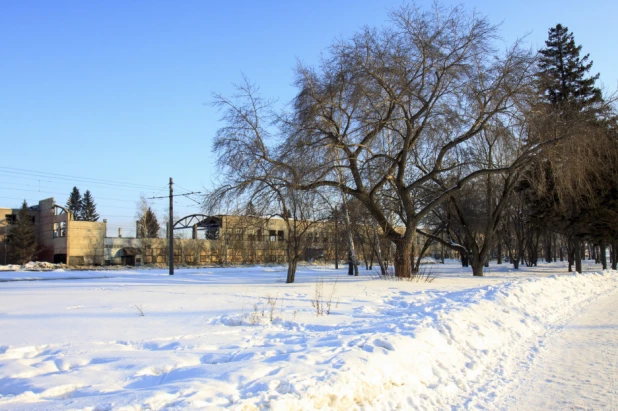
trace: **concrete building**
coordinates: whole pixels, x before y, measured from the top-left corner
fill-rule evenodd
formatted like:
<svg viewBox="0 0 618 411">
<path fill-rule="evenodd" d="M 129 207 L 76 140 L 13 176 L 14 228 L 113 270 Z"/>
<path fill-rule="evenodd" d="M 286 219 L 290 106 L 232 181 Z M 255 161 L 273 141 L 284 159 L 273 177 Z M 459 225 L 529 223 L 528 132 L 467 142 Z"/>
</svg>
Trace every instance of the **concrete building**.
<svg viewBox="0 0 618 411">
<path fill-rule="evenodd" d="M 169 255 L 167 238 L 139 238 L 121 237 L 106 237 L 106 219 L 101 222 L 76 221 L 67 209 L 55 203 L 54 198 L 48 198 L 29 208 L 29 212 L 34 221 L 37 239 L 40 248 L 38 260 L 66 264 L 74 266 L 166 264 Z M 283 263 L 287 261 L 287 241 L 290 237 L 286 221 L 279 218 L 267 218 L 252 216 L 214 215 L 194 214 L 183 218 L 175 223 L 174 230 L 180 234 L 184 230 L 190 234 L 190 239 L 177 238 L 174 242 L 174 259 L 176 264 L 196 265 Z M 334 261 L 336 257 L 344 258 L 346 237 L 339 227 L 329 222 L 294 222 L 306 232 L 302 239 L 305 260 L 319 260 Z M 0 208 L 0 243 L 5 249 L 0 248 L 0 261 L 6 264 L 6 238 L 19 213 L 19 209 Z M 375 236 L 364 234 L 355 238 L 357 256 L 359 260 L 373 261 Z M 381 249 L 385 259 L 390 259 L 391 244 L 382 239 Z"/>
<path fill-rule="evenodd" d="M 38 260 L 73 265 L 102 265 L 104 261 L 103 247 L 106 228 L 106 222 L 75 221 L 71 212 L 62 206 L 56 204 L 53 198 L 42 200 L 36 205 L 29 207 L 29 214 L 33 218 L 39 250 Z M 0 238 L 5 252 L 4 259 L 7 257 L 5 240 L 10 232 L 11 226 L 16 222 L 20 209 L 0 208 Z"/>
<path fill-rule="evenodd" d="M 73 214 L 64 207 L 56 204 L 54 198 L 48 198 L 29 208 L 29 213 L 33 218 L 39 250 L 38 260 L 77 266 L 86 265 L 122 265 L 167 264 L 168 252 L 168 241 L 164 238 L 147 239 L 124 237 L 106 237 L 106 219 L 101 222 L 79 221 L 74 219 Z M 211 264 L 258 263 L 284 263 L 286 258 L 284 241 L 287 235 L 284 221 L 280 219 L 268 219 L 257 217 L 192 215 L 177 221 L 176 230 L 191 229 L 191 239 L 175 239 L 175 257 L 176 264 L 200 265 Z M 7 264 L 6 241 L 12 226 L 16 221 L 20 210 L 12 208 L 0 208 L 0 241 L 2 245 L 0 261 Z M 311 257 L 324 256 L 323 245 L 318 245 L 319 241 L 315 241 Z M 312 240 L 318 240 L 320 236 L 314 236 Z"/>
</svg>

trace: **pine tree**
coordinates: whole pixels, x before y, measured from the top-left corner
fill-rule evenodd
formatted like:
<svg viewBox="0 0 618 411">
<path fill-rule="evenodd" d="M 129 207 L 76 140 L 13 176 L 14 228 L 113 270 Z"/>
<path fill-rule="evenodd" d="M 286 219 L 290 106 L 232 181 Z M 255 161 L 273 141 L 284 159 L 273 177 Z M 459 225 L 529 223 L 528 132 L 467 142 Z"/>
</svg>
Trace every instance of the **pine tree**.
<svg viewBox="0 0 618 411">
<path fill-rule="evenodd" d="M 160 226 L 158 222 L 157 218 L 155 214 L 149 206 L 141 217 L 139 221 L 139 230 L 138 237 L 143 238 L 157 238 L 160 230 Z"/>
<path fill-rule="evenodd" d="M 536 176 L 532 175 L 530 180 L 535 188 L 527 194 L 531 212 L 531 221 L 534 228 L 544 230 L 545 234 L 557 230 L 566 236 L 570 245 L 570 262 L 575 260 L 577 272 L 581 272 L 581 261 L 579 257 L 580 243 L 586 236 L 588 238 L 586 216 L 595 214 L 590 210 L 584 212 L 583 207 L 594 200 L 591 188 L 599 179 L 590 177 L 598 174 L 599 170 L 591 170 L 594 161 L 581 159 L 597 149 L 593 146 L 602 141 L 598 137 L 602 119 L 607 112 L 600 89 L 594 86 L 599 74 L 588 76 L 593 64 L 588 54 L 580 58 L 582 46 L 575 43 L 573 33 L 569 33 L 567 27 L 558 24 L 549 30 L 545 48 L 539 51 L 538 91 L 543 102 L 541 107 L 546 114 L 541 129 L 550 134 L 555 133 L 571 134 L 578 137 L 562 148 L 563 152 L 557 152 L 549 159 L 545 159 L 538 164 Z M 568 163 L 574 160 L 581 161 L 586 167 L 569 168 Z"/>
<path fill-rule="evenodd" d="M 81 212 L 80 219 L 84 221 L 98 221 L 100 215 L 96 211 L 96 205 L 91 194 L 89 190 L 86 190 L 83 197 L 81 201 Z"/>
<path fill-rule="evenodd" d="M 34 259 L 37 254 L 37 242 L 35 232 L 35 225 L 28 211 L 28 207 L 25 199 L 17 217 L 16 223 L 12 228 L 10 234 L 10 249 L 11 259 L 17 263 L 24 264 Z"/>
<path fill-rule="evenodd" d="M 66 207 L 73 215 L 74 220 L 81 220 L 82 214 L 82 198 L 80 192 L 78 188 L 74 186 L 74 187 L 67 202 Z"/>
<path fill-rule="evenodd" d="M 558 24 L 549 29 L 549 34 L 545 49 L 538 50 L 540 54 L 539 65 L 540 71 L 538 75 L 540 91 L 550 104 L 558 106 L 570 106 L 576 110 L 583 110 L 592 104 L 602 102 L 601 91 L 594 85 L 600 74 L 585 78 L 586 74 L 590 71 L 593 62 L 589 60 L 589 53 L 580 58 L 581 45 L 576 46 L 573 33 L 569 33 L 567 27 Z"/>
<path fill-rule="evenodd" d="M 245 215 L 248 216 L 257 216 L 258 214 L 257 210 L 252 201 L 249 201 L 246 206 L 245 209 Z"/>
</svg>

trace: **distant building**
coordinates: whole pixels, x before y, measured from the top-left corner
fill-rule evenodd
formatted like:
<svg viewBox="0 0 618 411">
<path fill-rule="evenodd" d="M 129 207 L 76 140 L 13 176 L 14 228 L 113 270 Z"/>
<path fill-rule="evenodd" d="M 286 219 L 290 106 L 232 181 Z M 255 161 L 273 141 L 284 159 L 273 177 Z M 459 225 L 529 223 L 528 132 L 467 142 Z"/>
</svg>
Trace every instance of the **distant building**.
<svg viewBox="0 0 618 411">
<path fill-rule="evenodd" d="M 29 207 L 29 212 L 33 219 L 39 248 L 38 260 L 77 266 L 86 265 L 122 265 L 167 264 L 168 252 L 168 240 L 164 238 L 147 239 L 124 237 L 106 237 L 106 219 L 102 222 L 74 221 L 73 214 L 64 207 L 57 204 L 53 198 L 41 200 L 37 205 Z M 284 221 L 276 218 L 268 219 L 260 217 L 192 215 L 177 221 L 176 230 L 183 228 L 191 230 L 192 239 L 175 239 L 175 263 L 191 265 L 254 263 L 282 263 L 286 262 L 285 241 L 287 235 Z M 0 208 L 0 241 L 4 245 L 12 225 L 16 222 L 19 209 Z M 330 255 L 325 250 L 329 244 L 323 232 L 321 237 L 316 233 L 311 236 L 312 243 L 307 249 L 307 259 L 325 258 Z M 1 263 L 6 263 L 6 253 L 0 257 Z"/>
<path fill-rule="evenodd" d="M 71 212 L 64 207 L 56 204 L 53 198 L 42 200 L 36 205 L 29 207 L 29 213 L 33 217 L 39 250 L 38 260 L 73 265 L 103 265 L 103 246 L 106 229 L 106 222 L 75 221 Z M 20 209 L 0 208 L 0 241 L 4 241 L 10 231 L 11 227 L 16 221 Z"/>
<path fill-rule="evenodd" d="M 168 240 L 164 238 L 140 238 L 122 237 L 119 230 L 119 237 L 106 237 L 107 222 L 76 221 L 66 208 L 55 203 L 53 198 L 42 200 L 28 210 L 34 220 L 37 239 L 40 248 L 38 260 L 75 266 L 89 265 L 122 265 L 167 264 L 168 254 Z M 174 239 L 174 259 L 176 264 L 189 265 L 285 263 L 287 259 L 286 249 L 289 236 L 286 223 L 283 219 L 252 216 L 224 215 L 207 216 L 202 214 L 194 214 L 175 222 L 175 231 L 190 230 L 192 239 Z M 304 259 L 309 261 L 316 260 L 334 261 L 337 255 L 342 260 L 345 255 L 345 235 L 331 221 L 311 224 L 303 238 Z M 356 249 L 358 259 L 365 262 L 374 261 L 375 236 L 360 235 L 355 237 Z M 6 248 L 5 240 L 17 218 L 20 209 L 0 208 L 0 244 Z M 387 240 L 380 240 L 383 258 L 390 260 L 391 246 Z M 6 263 L 6 250 L 4 250 L 0 263 Z"/>
</svg>

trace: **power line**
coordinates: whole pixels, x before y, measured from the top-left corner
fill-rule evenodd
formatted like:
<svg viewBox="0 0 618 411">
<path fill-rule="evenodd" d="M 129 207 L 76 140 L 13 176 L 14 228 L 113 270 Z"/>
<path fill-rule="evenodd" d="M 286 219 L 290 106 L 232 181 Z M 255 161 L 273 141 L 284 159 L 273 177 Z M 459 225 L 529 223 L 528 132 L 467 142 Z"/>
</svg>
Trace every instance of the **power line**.
<svg viewBox="0 0 618 411">
<path fill-rule="evenodd" d="M 159 190 L 161 186 L 148 185 L 144 184 L 140 184 L 102 179 L 79 176 L 75 176 L 32 170 L 8 167 L 0 167 L 0 170 L 5 170 L 4 172 L 13 174 L 33 176 L 40 176 L 64 180 L 70 179 L 84 182 L 88 182 L 111 185 L 117 186 L 119 185 L 127 187 L 147 189 L 155 190 Z"/>
<path fill-rule="evenodd" d="M 186 198 L 187 198 L 200 205 L 201 207 L 202 203 L 197 200 L 194 199 L 189 196 L 191 194 L 204 194 L 200 192 L 192 192 L 194 193 L 189 193 L 185 194 Z M 190 190 L 185 188 L 177 184 L 177 186 L 185 190 L 190 191 L 192 190 Z"/>
<path fill-rule="evenodd" d="M 16 176 L 10 175 L 0 175 L 0 178 L 9 178 L 12 180 L 19 179 L 23 180 L 27 180 L 40 183 L 38 185 L 40 190 L 40 184 L 43 183 L 47 186 L 53 185 L 56 186 L 66 187 L 67 183 L 65 182 L 46 180 L 37 179 L 36 177 L 25 177 L 17 175 Z M 37 184 L 31 184 L 19 182 L 14 182 L 9 180 L 7 181 L 2 181 L 2 184 L 20 185 L 21 186 L 33 187 Z M 116 190 L 130 191 L 135 192 L 139 188 L 129 187 L 120 187 L 114 186 L 113 189 Z M 112 189 L 106 184 L 104 184 L 103 187 L 96 187 L 97 189 L 101 190 L 108 189 Z M 87 184 L 94 184 L 95 186 L 102 185 L 101 183 L 91 182 Z M 73 183 L 68 184 L 73 186 Z M 0 170 L 0 173 L 4 172 Z"/>
</svg>

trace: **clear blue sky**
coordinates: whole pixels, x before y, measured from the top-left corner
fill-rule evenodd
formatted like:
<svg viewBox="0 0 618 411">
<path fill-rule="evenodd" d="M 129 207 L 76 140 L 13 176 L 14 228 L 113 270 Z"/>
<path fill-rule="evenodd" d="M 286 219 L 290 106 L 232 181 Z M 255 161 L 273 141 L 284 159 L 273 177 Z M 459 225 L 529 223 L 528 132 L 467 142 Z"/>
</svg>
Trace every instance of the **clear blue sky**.
<svg viewBox="0 0 618 411">
<path fill-rule="evenodd" d="M 111 235 L 120 224 L 128 235 L 133 234 L 136 204 L 141 194 L 163 196 L 170 176 L 178 185 L 176 192 L 209 189 L 213 176 L 212 138 L 218 126 L 219 113 L 210 105 L 212 92 L 230 93 L 232 83 L 240 81 L 242 72 L 261 87 L 263 93 L 287 103 L 293 96 L 293 68 L 297 60 L 312 64 L 336 37 L 347 37 L 363 25 L 380 26 L 387 23 L 387 11 L 400 5 L 401 1 L 340 0 L 288 1 L 6 1 L 0 2 L 0 135 L 2 155 L 0 162 L 0 206 L 18 206 L 24 197 L 32 204 L 39 199 L 54 196 L 59 204 L 64 204 L 73 185 L 92 191 L 102 218 L 108 218 Z M 618 83 L 618 2 L 614 0 L 566 1 L 480 1 L 467 1 L 464 6 L 487 16 L 492 23 L 502 23 L 501 34 L 507 43 L 527 34 L 526 42 L 534 50 L 544 46 L 548 28 L 558 23 L 568 26 L 585 53 L 589 53 L 608 91 L 615 90 Z M 198 204 L 189 199 L 177 198 L 178 215 L 199 212 Z M 154 207 L 161 217 L 166 201 L 158 200 Z M 91 179 L 131 183 L 124 187 Z M 426 8 L 432 2 L 421 1 L 417 3 Z M 38 171 L 37 175 L 14 169 Z M 449 0 L 444 5 L 460 4 Z"/>
</svg>

